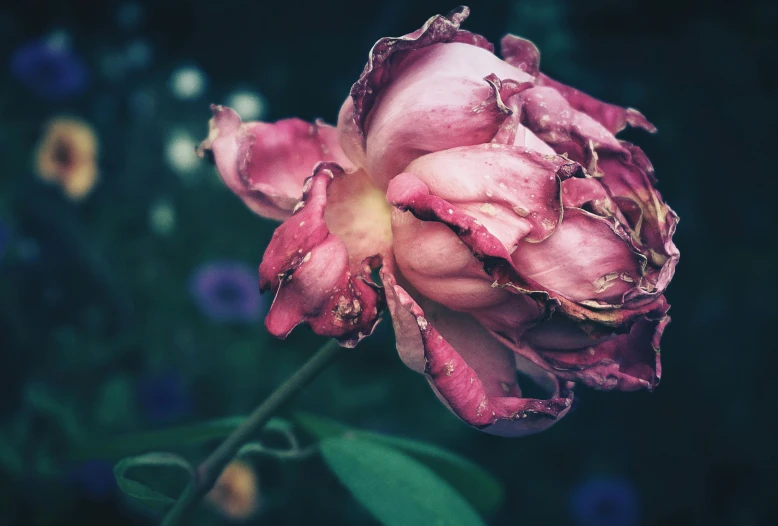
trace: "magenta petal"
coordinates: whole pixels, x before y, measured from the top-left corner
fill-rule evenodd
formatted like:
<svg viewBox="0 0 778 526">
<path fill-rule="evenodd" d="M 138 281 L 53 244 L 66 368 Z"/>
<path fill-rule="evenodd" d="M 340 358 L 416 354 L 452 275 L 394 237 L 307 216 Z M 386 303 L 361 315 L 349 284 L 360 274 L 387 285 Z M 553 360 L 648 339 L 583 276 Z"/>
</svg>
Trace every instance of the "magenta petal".
<svg viewBox="0 0 778 526">
<path fill-rule="evenodd" d="M 534 78 L 539 74 L 540 58 L 540 53 L 537 47 L 529 40 L 511 34 L 507 34 L 500 42 L 500 53 L 505 61 L 509 64 L 523 71 Z"/>
<path fill-rule="evenodd" d="M 260 288 L 275 291 L 276 297 L 266 318 L 266 325 L 270 333 L 284 339 L 299 323 L 306 323 L 319 335 L 337 338 L 342 345 L 351 347 L 371 333 L 378 321 L 384 303 L 378 288 L 370 278 L 370 273 L 379 263 L 378 258 L 366 258 L 356 276 L 352 274 L 347 247 L 338 236 L 331 234 L 324 220 L 327 198 L 327 189 L 335 177 L 343 177 L 343 170 L 333 163 L 322 163 L 316 166 L 314 174 L 305 184 L 303 198 L 290 218 L 277 228 L 260 265 Z"/>
<path fill-rule="evenodd" d="M 654 134 L 657 130 L 655 126 L 649 122 L 644 115 L 634 108 L 624 108 L 600 101 L 574 88 L 567 86 L 540 73 L 537 79 L 538 85 L 549 86 L 561 94 L 570 104 L 575 109 L 588 115 L 601 124 L 613 134 L 623 130 L 627 125 L 640 128 Z"/>
<path fill-rule="evenodd" d="M 218 172 L 225 183 L 255 213 L 271 219 L 282 220 L 288 217 L 302 196 L 302 186 L 315 164 L 321 161 L 335 161 L 350 170 L 351 166 L 339 146 L 336 129 L 321 122 L 311 124 L 296 118 L 282 120 L 275 123 L 251 122 L 243 123 L 237 113 L 228 107 L 213 105 L 209 136 L 200 145 L 198 152 L 201 157 L 208 155 L 215 162 Z"/>
<path fill-rule="evenodd" d="M 523 243 L 511 256 L 519 274 L 540 284 L 544 289 L 557 292 L 575 301 L 592 300 L 604 301 L 614 304 L 621 303 L 622 296 L 640 282 L 643 263 L 639 254 L 633 251 L 629 243 L 620 237 L 606 219 L 579 209 L 565 209 L 564 219 L 555 233 L 542 243 Z"/>
<path fill-rule="evenodd" d="M 469 8 L 462 6 L 445 16 L 436 15 L 429 19 L 420 29 L 398 38 L 386 37 L 377 41 L 370 51 L 368 61 L 358 81 L 352 86 L 351 93 L 354 103 L 354 120 L 360 130 L 364 132 L 365 120 L 371 109 L 378 94 L 391 79 L 393 62 L 404 57 L 407 51 L 421 49 L 437 43 L 457 42 L 476 46 L 492 52 L 494 47 L 481 36 L 459 29 L 460 25 L 469 15 Z"/>
<path fill-rule="evenodd" d="M 547 429 L 567 413 L 572 403 L 572 393 L 567 385 L 560 396 L 557 388 L 554 397 L 546 400 L 521 398 L 520 390 L 516 380 L 516 364 L 509 350 L 490 337 L 478 323 L 467 315 L 453 313 L 441 307 L 433 308 L 428 319 L 421 308 L 396 282 L 391 272 L 385 266 L 382 270 L 382 279 L 387 288 L 388 301 L 399 342 L 403 341 L 404 360 L 417 368 L 425 362 L 424 370 L 437 394 L 456 415 L 468 424 L 489 433 L 505 436 L 523 436 Z M 439 324 L 442 334 L 433 325 Z"/>
</svg>

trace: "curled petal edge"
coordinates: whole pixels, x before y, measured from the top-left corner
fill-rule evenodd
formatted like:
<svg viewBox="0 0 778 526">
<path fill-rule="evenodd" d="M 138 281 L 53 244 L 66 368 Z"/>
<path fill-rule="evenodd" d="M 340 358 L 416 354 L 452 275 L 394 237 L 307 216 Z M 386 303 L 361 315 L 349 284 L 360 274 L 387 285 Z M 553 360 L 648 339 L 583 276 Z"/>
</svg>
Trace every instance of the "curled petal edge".
<svg viewBox="0 0 778 526">
<path fill-rule="evenodd" d="M 391 80 L 391 66 L 396 53 L 419 49 L 438 43 L 456 42 L 470 44 L 493 52 L 493 46 L 482 36 L 459 29 L 461 24 L 469 15 L 469 8 L 461 5 L 446 16 L 436 15 L 432 17 L 418 30 L 400 37 L 385 37 L 378 40 L 370 50 L 367 63 L 360 77 L 352 87 L 350 94 L 354 103 L 354 111 L 353 118 L 359 131 L 363 134 L 365 121 L 379 92 Z"/>
<path fill-rule="evenodd" d="M 420 345 L 423 349 L 423 361 L 408 365 L 418 371 L 420 366 L 436 392 L 454 414 L 469 425 L 488 433 L 503 436 L 523 436 L 543 431 L 561 419 L 571 409 L 573 397 L 573 382 L 567 382 L 562 386 L 557 385 L 551 398 L 545 400 L 524 398 L 517 396 L 489 396 L 481 379 L 476 372 L 426 318 L 422 309 L 403 288 L 398 285 L 392 272 L 385 266 L 381 271 L 382 280 L 386 288 L 393 320 L 405 320 L 402 324 L 394 323 L 406 345 Z"/>
<path fill-rule="evenodd" d="M 300 323 L 308 324 L 316 334 L 336 338 L 343 347 L 354 347 L 363 338 L 370 335 L 379 322 L 384 303 L 381 287 L 371 279 L 371 272 L 380 265 L 380 257 L 374 256 L 365 258 L 359 271 L 353 276 L 346 247 L 340 238 L 330 232 L 324 220 L 327 198 L 327 189 L 334 178 L 344 176 L 343 170 L 338 164 L 321 162 L 315 167 L 313 175 L 306 181 L 302 198 L 291 217 L 277 228 L 268 246 L 259 269 L 261 290 L 275 292 L 275 298 L 265 321 L 266 327 L 272 335 L 283 339 Z"/>
</svg>

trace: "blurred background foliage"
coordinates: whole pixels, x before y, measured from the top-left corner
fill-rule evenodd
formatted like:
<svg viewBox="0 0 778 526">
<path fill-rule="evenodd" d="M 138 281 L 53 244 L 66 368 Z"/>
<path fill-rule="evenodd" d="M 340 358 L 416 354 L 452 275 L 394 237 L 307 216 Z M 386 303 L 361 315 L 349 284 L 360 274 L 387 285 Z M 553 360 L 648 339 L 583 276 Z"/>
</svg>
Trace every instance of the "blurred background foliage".
<svg viewBox="0 0 778 526">
<path fill-rule="evenodd" d="M 376 38 L 413 31 L 432 15 L 456 7 L 443 1 L 339 2 L 29 0 L 0 7 L 0 56 L 6 69 L 0 82 L 0 413 L 0 524 L 153 524 L 152 517 L 123 499 L 112 478 L 112 459 L 71 457 L 69 445 L 86 438 L 106 443 L 119 434 L 247 413 L 323 342 L 302 328 L 284 342 L 269 338 L 260 322 L 270 300 L 255 295 L 256 268 L 275 225 L 250 213 L 193 154 L 194 145 L 205 136 L 209 102 L 235 104 L 245 115 L 270 121 L 289 116 L 332 121 Z M 435 398 L 422 378 L 400 364 L 387 324 L 305 390 L 293 406 L 368 430 L 428 441 L 461 454 L 494 474 L 506 489 L 504 503 L 487 522 L 497 525 L 762 525 L 777 524 L 774 372 L 777 281 L 774 147 L 778 80 L 775 66 L 778 8 L 768 0 L 728 3 L 619 0 L 496 0 L 472 3 L 467 28 L 496 42 L 506 31 L 529 37 L 539 46 L 545 72 L 609 102 L 640 108 L 661 130 L 656 136 L 627 132 L 652 158 L 664 197 L 682 218 L 675 241 L 684 255 L 669 293 L 673 322 L 663 337 L 663 382 L 655 393 L 599 393 L 579 388 L 574 411 L 548 433 L 511 441 L 475 432 L 456 420 Z M 338 484 L 319 457 L 292 463 L 253 457 L 232 474 L 256 506 L 250 524 L 375 524 L 374 519 Z M 231 519 L 217 513 L 213 504 L 197 521 L 214 524 Z"/>
</svg>

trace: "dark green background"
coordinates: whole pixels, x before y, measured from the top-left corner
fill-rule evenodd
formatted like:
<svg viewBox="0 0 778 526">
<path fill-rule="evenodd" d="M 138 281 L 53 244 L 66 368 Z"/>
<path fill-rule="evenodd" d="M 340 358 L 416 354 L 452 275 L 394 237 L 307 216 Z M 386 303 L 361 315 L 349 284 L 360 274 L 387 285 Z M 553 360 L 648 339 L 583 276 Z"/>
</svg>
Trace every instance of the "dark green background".
<svg viewBox="0 0 778 526">
<path fill-rule="evenodd" d="M 107 435 L 150 427 L 139 412 L 133 389 L 139 379 L 158 371 L 179 370 L 185 377 L 196 409 L 185 421 L 247 412 L 322 343 L 302 328 L 284 342 L 271 339 L 261 327 L 215 326 L 200 314 L 188 296 L 187 281 L 194 267 L 210 259 L 233 258 L 257 265 L 275 224 L 254 216 L 218 182 L 213 169 L 204 165 L 195 182 L 186 185 L 164 162 L 165 138 L 174 126 L 205 136 L 209 102 L 221 102 L 234 87 L 252 87 L 269 101 L 268 121 L 288 116 L 333 121 L 373 42 L 381 36 L 403 34 L 456 5 L 439 1 L 350 2 L 144 1 L 146 17 L 137 32 L 154 46 L 153 66 L 116 83 L 101 77 L 95 64 L 132 35 L 116 28 L 113 1 L 28 1 L 0 8 L 0 56 L 4 61 L 20 43 L 58 28 L 66 28 L 94 71 L 88 92 L 61 104 L 41 101 L 4 72 L 0 87 L 0 217 L 17 239 L 32 240 L 41 248 L 38 263 L 24 262 L 14 245 L 0 262 L 0 433 L 10 433 L 29 412 L 30 393 L 45 393 L 72 414 L 76 424 L 93 434 Z M 601 393 L 579 389 L 576 411 L 546 433 L 523 439 L 503 439 L 471 431 L 439 404 L 423 379 L 399 363 L 388 331 L 371 338 L 305 390 L 294 406 L 367 428 L 425 440 L 453 449 L 487 468 L 505 484 L 507 500 L 491 524 L 570 525 L 569 492 L 582 481 L 600 474 L 626 476 L 639 488 L 645 525 L 765 525 L 778 523 L 775 476 L 776 354 L 776 119 L 776 6 L 754 0 L 732 3 L 609 0 L 474 2 L 466 28 L 497 42 L 506 31 L 529 37 L 540 46 L 544 71 L 606 101 L 638 107 L 661 131 L 655 136 L 630 132 L 624 135 L 642 146 L 654 163 L 663 196 L 682 218 L 675 240 L 683 256 L 668 294 L 673 321 L 663 339 L 663 381 L 655 393 Z M 97 502 L 45 466 L 60 454 L 58 427 L 39 415 L 33 418 L 23 454 L 23 474 L 0 471 L 0 524 L 151 524 L 143 514 L 131 512 L 118 496 Z M 318 460 L 291 466 L 258 462 L 266 508 L 256 524 L 371 524 L 371 520 Z M 75 205 L 31 176 L 32 150 L 48 117 L 63 113 L 82 116 L 95 126 L 101 142 L 101 184 L 84 203 Z M 182 63 L 196 63 L 211 79 L 206 96 L 199 102 L 176 102 L 166 89 L 169 71 Z M 146 220 L 151 202 L 166 198 L 177 210 L 177 230 L 169 238 L 153 235 Z M 158 96 L 155 114 L 143 119 L 131 112 L 130 97 L 140 89 Z"/>
</svg>

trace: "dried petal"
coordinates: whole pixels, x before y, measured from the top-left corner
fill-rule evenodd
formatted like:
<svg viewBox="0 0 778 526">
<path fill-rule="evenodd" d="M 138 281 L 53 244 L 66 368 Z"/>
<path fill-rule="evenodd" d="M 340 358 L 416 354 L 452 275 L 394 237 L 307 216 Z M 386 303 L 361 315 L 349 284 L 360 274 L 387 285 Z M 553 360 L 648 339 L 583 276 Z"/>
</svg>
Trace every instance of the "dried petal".
<svg viewBox="0 0 778 526">
<path fill-rule="evenodd" d="M 418 367 L 425 362 L 424 369 L 436 393 L 447 406 L 463 421 L 486 432 L 506 436 L 523 436 L 547 429 L 567 413 L 572 403 L 572 392 L 568 384 L 561 390 L 556 382 L 550 398 L 545 400 L 522 398 L 516 375 L 516 363 L 510 351 L 495 340 L 469 315 L 454 313 L 440 306 L 430 305 L 426 313 L 396 281 L 392 272 L 385 266 L 381 273 L 398 339 L 398 346 L 402 342 L 401 354 L 406 362 Z"/>
<path fill-rule="evenodd" d="M 315 167 L 314 174 L 306 183 L 302 200 L 293 215 L 277 228 L 260 265 L 260 286 L 262 290 L 273 290 L 276 296 L 266 320 L 266 326 L 273 335 L 284 338 L 300 323 L 306 323 L 319 335 L 335 337 L 345 346 L 353 346 L 370 333 L 378 322 L 383 303 L 379 288 L 370 278 L 370 273 L 379 263 L 378 258 L 368 258 L 356 272 L 352 273 L 346 246 L 341 238 L 330 232 L 324 219 L 327 202 L 327 189 L 335 177 L 344 177 L 343 170 L 333 163 L 321 163 Z"/>
<path fill-rule="evenodd" d="M 310 124 L 299 119 L 285 119 L 275 123 L 251 122 L 243 123 L 236 112 L 228 107 L 213 105 L 212 110 L 214 115 L 210 122 L 209 137 L 201 143 L 197 153 L 202 157 L 209 156 L 215 163 L 220 175 L 227 186 L 255 213 L 270 219 L 283 220 L 289 217 L 302 196 L 302 186 L 315 164 L 321 161 L 335 161 L 349 171 L 353 169 L 339 146 L 336 129 L 321 122 Z"/>
</svg>

